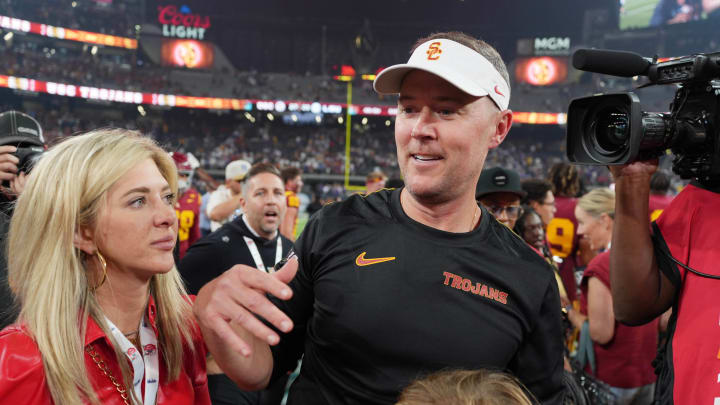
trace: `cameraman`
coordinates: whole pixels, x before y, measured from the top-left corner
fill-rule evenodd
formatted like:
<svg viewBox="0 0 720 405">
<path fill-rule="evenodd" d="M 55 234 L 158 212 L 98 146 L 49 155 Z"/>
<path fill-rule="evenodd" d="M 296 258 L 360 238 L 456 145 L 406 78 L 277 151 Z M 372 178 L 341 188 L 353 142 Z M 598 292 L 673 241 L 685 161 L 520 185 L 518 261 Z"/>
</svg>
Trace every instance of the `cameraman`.
<svg viewBox="0 0 720 405">
<path fill-rule="evenodd" d="M 0 305 L 0 329 L 13 322 L 15 316 L 12 296 L 7 285 L 7 266 L 5 248 L 7 234 L 13 207 L 12 203 L 21 192 L 24 187 L 25 181 L 25 172 L 17 173 L 17 166 L 20 160 L 12 154 L 16 152 L 17 147 L 9 145 L 4 145 L 0 147 L 0 178 L 3 184 L 0 188 Z"/>
<path fill-rule="evenodd" d="M 720 223 L 720 187 L 692 182 L 675 198 L 651 227 L 648 203 L 651 176 L 657 169 L 657 160 L 636 162 L 622 166 L 609 166 L 615 179 L 616 204 L 610 263 L 611 287 L 616 318 L 624 323 L 637 325 L 649 322 L 672 307 L 672 314 L 668 327 L 668 340 L 660 350 L 654 366 L 659 374 L 655 397 L 658 404 L 701 403 L 717 403 L 720 396 L 720 361 L 718 357 L 720 346 L 720 328 L 718 322 L 720 307 L 717 299 L 720 252 L 717 246 Z M 671 256 L 684 265 L 677 265 Z"/>
<path fill-rule="evenodd" d="M 14 207 L 14 202 L 19 194 L 23 191 L 26 181 L 26 172 L 18 168 L 22 165 L 16 153 L 18 149 L 16 145 L 21 146 L 33 145 L 38 146 L 43 145 L 42 129 L 37 121 L 31 117 L 23 113 L 15 111 L 10 111 L 0 114 L 0 329 L 13 322 L 17 314 L 7 282 L 7 260 L 5 247 L 8 230 Z"/>
</svg>

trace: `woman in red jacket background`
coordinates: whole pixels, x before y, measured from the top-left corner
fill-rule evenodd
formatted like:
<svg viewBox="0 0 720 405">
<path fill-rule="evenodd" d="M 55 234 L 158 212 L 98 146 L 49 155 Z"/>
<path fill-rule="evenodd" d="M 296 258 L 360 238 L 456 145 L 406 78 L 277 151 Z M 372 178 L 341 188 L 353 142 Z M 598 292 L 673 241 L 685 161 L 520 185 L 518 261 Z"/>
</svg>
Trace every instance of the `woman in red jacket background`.
<svg viewBox="0 0 720 405">
<path fill-rule="evenodd" d="M 10 226 L 8 265 L 10 286 L 19 303 L 20 313 L 16 323 L 0 332 L 0 398 L 7 403 L 40 404 L 209 404 L 205 366 L 205 347 L 192 317 L 191 306 L 173 261 L 173 249 L 177 236 L 177 220 L 174 209 L 177 175 L 173 159 L 150 139 L 127 130 L 99 130 L 61 142 L 44 155 L 29 177 L 26 188 L 19 198 Z"/>
</svg>

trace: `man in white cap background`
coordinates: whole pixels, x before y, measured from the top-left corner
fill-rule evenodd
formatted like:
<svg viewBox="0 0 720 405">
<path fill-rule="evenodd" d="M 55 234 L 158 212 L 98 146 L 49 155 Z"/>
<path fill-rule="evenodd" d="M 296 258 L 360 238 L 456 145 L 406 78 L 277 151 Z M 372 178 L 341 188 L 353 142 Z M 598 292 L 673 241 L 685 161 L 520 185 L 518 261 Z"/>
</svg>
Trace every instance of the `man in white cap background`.
<svg viewBox="0 0 720 405">
<path fill-rule="evenodd" d="M 383 94 L 399 94 L 395 133 L 398 161 L 406 184 L 403 188 L 353 196 L 344 201 L 325 206 L 312 217 L 295 244 L 295 254 L 279 271 L 268 275 L 237 265 L 202 288 L 193 306 L 207 344 L 223 370 L 243 389 L 259 389 L 286 373 L 304 354 L 301 372 L 290 391 L 291 404 L 393 404 L 402 388 L 418 377 L 443 369 L 502 369 L 515 375 L 543 405 L 563 402 L 563 347 L 559 296 L 552 269 L 538 254 L 475 202 L 475 190 L 488 150 L 502 143 L 512 124 L 512 113 L 508 108 L 510 92 L 507 70 L 498 53 L 488 44 L 462 33 L 438 33 L 418 41 L 407 64 L 391 66 L 380 73 L 375 82 L 375 90 Z"/>
<path fill-rule="evenodd" d="M 251 167 L 250 163 L 244 160 L 236 160 L 229 163 L 225 169 L 225 184 L 218 187 L 210 196 L 207 206 L 207 213 L 208 217 L 211 221 L 211 232 L 217 230 L 224 224 L 241 215 L 242 183 L 246 175 Z"/>
</svg>

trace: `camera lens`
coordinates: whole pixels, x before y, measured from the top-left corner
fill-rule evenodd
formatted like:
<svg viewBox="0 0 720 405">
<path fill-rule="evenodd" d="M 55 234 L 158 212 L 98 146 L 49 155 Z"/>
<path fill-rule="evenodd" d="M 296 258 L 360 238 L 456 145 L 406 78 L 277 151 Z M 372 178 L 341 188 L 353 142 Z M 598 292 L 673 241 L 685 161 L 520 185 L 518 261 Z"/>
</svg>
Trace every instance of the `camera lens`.
<svg viewBox="0 0 720 405">
<path fill-rule="evenodd" d="M 613 107 L 609 107 L 602 110 L 598 113 L 595 129 L 595 138 L 597 145 L 603 151 L 607 153 L 614 153 L 625 146 L 629 138 L 629 114 L 625 111 Z"/>
</svg>

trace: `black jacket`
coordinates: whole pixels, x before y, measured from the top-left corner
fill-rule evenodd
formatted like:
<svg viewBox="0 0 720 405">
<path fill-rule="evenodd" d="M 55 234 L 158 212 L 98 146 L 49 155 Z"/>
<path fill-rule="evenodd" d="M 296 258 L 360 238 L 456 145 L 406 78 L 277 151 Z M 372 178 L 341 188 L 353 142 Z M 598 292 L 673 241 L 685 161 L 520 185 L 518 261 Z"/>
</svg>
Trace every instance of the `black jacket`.
<svg viewBox="0 0 720 405">
<path fill-rule="evenodd" d="M 254 235 L 245 224 L 241 216 L 223 226 L 214 232 L 199 240 L 190 247 L 183 258 L 178 264 L 178 268 L 186 283 L 189 294 L 197 294 L 200 288 L 238 263 L 255 267 L 255 263 L 248 247 L 243 238 L 245 236 L 250 237 L 256 244 L 266 267 L 271 267 L 275 264 L 277 240 L 281 237 L 282 243 L 282 257 L 285 257 L 293 246 L 292 242 L 278 233 L 279 236 L 272 240 L 268 240 Z"/>
</svg>

